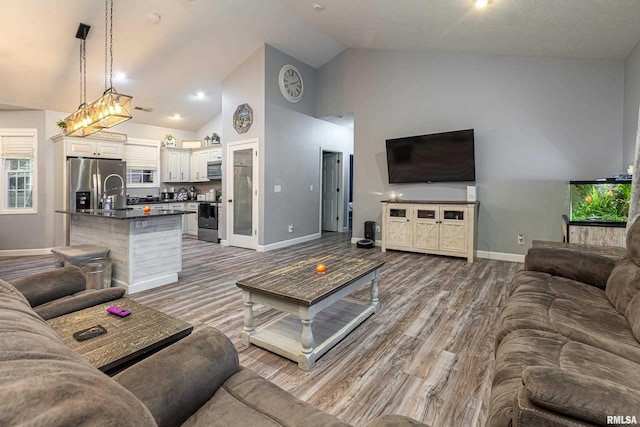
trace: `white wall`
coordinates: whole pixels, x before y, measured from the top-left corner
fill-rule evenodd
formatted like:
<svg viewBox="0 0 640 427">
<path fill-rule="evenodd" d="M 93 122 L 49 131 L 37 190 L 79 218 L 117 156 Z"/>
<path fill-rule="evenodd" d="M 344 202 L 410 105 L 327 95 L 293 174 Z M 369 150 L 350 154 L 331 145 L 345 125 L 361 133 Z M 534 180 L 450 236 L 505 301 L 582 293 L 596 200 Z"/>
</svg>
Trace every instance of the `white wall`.
<svg viewBox="0 0 640 427">
<path fill-rule="evenodd" d="M 560 240 L 560 226 L 568 180 L 612 176 L 622 172 L 622 111 L 624 66 L 622 62 L 450 54 L 430 54 L 406 52 L 348 49 L 318 70 L 317 116 L 322 117 L 353 110 L 355 118 L 354 179 L 354 237 L 364 236 L 363 221 L 370 220 L 381 221 L 380 201 L 388 197 L 390 190 L 402 193 L 406 199 L 465 200 L 465 184 L 428 184 L 388 185 L 385 144 L 387 138 L 472 128 L 476 131 L 476 182 L 480 204 L 478 224 L 478 250 L 524 254 L 532 239 Z M 526 234 L 526 246 L 516 245 L 516 234 Z"/>
<path fill-rule="evenodd" d="M 222 124 L 222 112 L 214 117 L 204 125 L 200 129 L 195 132 L 195 139 L 199 139 L 204 141 L 205 136 L 211 136 L 214 132 L 221 136 Z"/>
<path fill-rule="evenodd" d="M 635 153 L 636 138 L 638 126 L 638 119 L 640 103 L 640 41 L 625 60 L 624 67 L 624 115 L 623 138 L 623 165 L 626 169 L 627 165 L 634 163 Z"/>
</svg>

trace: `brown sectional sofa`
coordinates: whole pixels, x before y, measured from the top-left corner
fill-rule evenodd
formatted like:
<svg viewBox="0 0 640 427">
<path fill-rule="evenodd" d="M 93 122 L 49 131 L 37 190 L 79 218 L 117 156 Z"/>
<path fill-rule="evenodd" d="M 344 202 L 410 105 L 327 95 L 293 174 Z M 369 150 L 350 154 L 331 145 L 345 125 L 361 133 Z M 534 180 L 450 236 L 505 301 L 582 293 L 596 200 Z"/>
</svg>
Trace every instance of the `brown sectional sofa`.
<svg viewBox="0 0 640 427">
<path fill-rule="evenodd" d="M 66 347 L 56 334 L 30 305 L 28 299 L 11 284 L 0 280 L 0 426 L 137 426 L 348 426 L 344 422 L 296 398 L 280 388 L 239 365 L 237 350 L 226 336 L 214 328 L 206 327 L 135 364 L 111 378 L 93 367 L 78 354 Z M 70 299 L 67 309 L 88 298 L 77 283 L 58 296 L 52 283 L 62 284 L 61 269 L 56 269 L 53 276 L 37 276 L 54 301 Z M 400 426 L 425 426 L 414 420 L 402 416 L 388 415 L 369 421 L 367 427 Z M 32 300 L 38 286 L 32 277 L 16 283 L 23 289 L 30 288 Z M 80 279 L 72 269 L 67 271 L 71 282 Z"/>
<path fill-rule="evenodd" d="M 514 276 L 505 305 L 498 323 L 496 337 L 496 360 L 487 426 L 583 426 L 640 423 L 640 222 L 636 222 L 629 230 L 627 241 L 628 255 L 616 262 L 604 256 L 567 249 L 531 248 L 526 256 L 525 269 Z"/>
</svg>

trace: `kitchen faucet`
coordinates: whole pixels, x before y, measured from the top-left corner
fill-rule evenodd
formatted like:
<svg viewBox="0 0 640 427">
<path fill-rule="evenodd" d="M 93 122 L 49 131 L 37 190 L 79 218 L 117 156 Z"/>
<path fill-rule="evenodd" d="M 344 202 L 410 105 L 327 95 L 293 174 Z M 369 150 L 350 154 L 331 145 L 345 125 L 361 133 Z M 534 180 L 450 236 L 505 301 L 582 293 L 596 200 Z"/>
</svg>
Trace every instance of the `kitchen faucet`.
<svg viewBox="0 0 640 427">
<path fill-rule="evenodd" d="M 115 203 L 107 204 L 108 201 L 107 194 L 108 191 L 113 190 L 120 189 L 120 195 L 124 197 L 125 195 L 125 184 L 123 178 L 118 174 L 109 174 L 105 179 L 103 183 L 104 192 L 102 198 L 106 202 L 103 202 L 103 206 L 105 206 L 105 209 L 109 209 L 113 208 Z M 107 182 L 111 177 L 115 177 L 119 178 L 121 183 L 120 187 L 113 187 L 108 190 L 106 186 Z"/>
</svg>

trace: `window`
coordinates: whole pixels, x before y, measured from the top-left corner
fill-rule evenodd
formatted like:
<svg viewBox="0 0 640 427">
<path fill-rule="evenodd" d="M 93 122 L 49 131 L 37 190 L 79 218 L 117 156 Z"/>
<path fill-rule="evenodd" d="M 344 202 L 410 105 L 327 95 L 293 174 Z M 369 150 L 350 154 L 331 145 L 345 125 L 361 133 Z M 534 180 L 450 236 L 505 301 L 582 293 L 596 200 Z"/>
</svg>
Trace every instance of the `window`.
<svg viewBox="0 0 640 427">
<path fill-rule="evenodd" d="M 128 185 L 133 184 L 153 184 L 155 181 L 156 170 L 146 169 L 131 169 L 127 168 L 127 177 L 126 181 Z"/>
<path fill-rule="evenodd" d="M 36 197 L 37 129 L 0 129 L 0 186 L 1 190 L 0 201 L 0 214 L 33 213 L 37 212 Z"/>
<path fill-rule="evenodd" d="M 127 188 L 144 187 L 158 187 L 157 176 L 159 157 L 159 145 L 157 141 L 150 141 L 130 138 L 124 146 L 124 159 L 127 164 L 127 169 L 126 180 Z"/>
</svg>

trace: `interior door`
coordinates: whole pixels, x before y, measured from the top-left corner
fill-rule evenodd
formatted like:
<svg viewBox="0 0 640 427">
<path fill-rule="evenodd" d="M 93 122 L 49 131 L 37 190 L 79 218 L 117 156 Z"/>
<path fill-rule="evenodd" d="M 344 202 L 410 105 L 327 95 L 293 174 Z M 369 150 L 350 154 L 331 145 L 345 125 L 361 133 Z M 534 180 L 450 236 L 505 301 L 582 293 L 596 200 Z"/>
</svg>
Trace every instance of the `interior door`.
<svg viewBox="0 0 640 427">
<path fill-rule="evenodd" d="M 339 153 L 324 152 L 322 166 L 322 231 L 338 231 L 339 215 L 338 211 L 339 207 L 339 182 L 340 170 Z"/>
<path fill-rule="evenodd" d="M 229 245 L 253 249 L 257 249 L 258 241 L 258 181 L 259 173 L 258 140 L 231 143 L 227 144 L 227 168 L 226 172 L 227 192 L 227 233 Z"/>
</svg>

